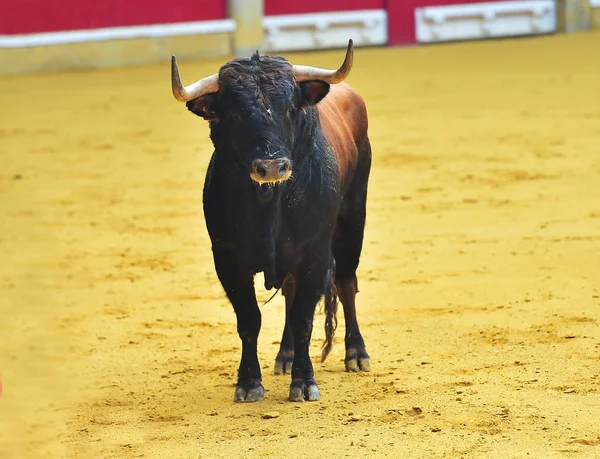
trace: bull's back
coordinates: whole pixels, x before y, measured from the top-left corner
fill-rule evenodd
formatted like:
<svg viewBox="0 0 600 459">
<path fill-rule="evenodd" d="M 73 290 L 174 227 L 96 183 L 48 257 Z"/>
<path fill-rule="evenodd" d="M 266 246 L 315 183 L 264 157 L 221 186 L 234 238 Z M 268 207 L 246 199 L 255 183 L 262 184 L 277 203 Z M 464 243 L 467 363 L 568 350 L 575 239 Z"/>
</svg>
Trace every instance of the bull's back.
<svg viewBox="0 0 600 459">
<path fill-rule="evenodd" d="M 325 138 L 333 149 L 339 166 L 342 184 L 342 189 L 346 189 L 352 180 L 359 162 L 363 144 L 367 141 L 367 133 L 368 123 L 366 107 L 363 99 L 355 90 L 345 83 L 331 85 L 329 94 L 317 105 L 320 120 Z"/>
</svg>

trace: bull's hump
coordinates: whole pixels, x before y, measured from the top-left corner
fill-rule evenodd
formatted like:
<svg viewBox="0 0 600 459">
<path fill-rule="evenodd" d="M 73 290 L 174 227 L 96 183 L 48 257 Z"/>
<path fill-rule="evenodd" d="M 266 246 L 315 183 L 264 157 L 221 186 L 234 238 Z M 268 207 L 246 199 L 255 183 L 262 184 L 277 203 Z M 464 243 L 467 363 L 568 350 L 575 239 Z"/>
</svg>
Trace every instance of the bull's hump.
<svg viewBox="0 0 600 459">
<path fill-rule="evenodd" d="M 367 115 L 364 100 L 352 87 L 345 83 L 331 85 L 330 92 L 317 106 L 325 137 L 332 148 L 340 170 L 342 182 L 352 180 L 350 176 L 358 160 L 358 153 L 357 143 L 365 138 L 367 127 Z"/>
</svg>

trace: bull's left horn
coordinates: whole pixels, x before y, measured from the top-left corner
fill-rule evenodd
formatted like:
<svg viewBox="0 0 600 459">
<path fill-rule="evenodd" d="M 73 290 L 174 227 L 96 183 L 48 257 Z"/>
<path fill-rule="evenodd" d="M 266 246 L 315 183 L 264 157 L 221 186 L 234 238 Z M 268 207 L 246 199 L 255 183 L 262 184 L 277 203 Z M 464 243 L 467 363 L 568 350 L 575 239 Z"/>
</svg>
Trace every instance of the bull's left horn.
<svg viewBox="0 0 600 459">
<path fill-rule="evenodd" d="M 186 102 L 197 98 L 209 93 L 216 92 L 219 90 L 218 77 L 218 73 L 204 78 L 186 87 L 184 87 L 180 77 L 176 59 L 176 57 L 172 56 L 171 76 L 172 84 L 172 91 L 175 99 L 182 102 Z"/>
<path fill-rule="evenodd" d="M 296 65 L 293 66 L 294 72 L 296 77 L 296 81 L 301 82 L 311 80 L 320 80 L 332 84 L 339 83 L 346 79 L 349 74 L 353 64 L 353 40 L 350 38 L 344 62 L 337 70 L 328 70 L 315 67 Z"/>
</svg>

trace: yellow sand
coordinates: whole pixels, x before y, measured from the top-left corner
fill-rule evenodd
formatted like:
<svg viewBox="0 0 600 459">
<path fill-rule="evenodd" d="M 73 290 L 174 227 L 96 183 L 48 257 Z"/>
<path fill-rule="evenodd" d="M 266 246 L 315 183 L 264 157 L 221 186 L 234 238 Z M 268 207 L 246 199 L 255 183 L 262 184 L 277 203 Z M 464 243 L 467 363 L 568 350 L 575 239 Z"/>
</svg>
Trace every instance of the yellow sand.
<svg viewBox="0 0 600 459">
<path fill-rule="evenodd" d="M 0 458 L 86 458 L 465 457 L 600 457 L 600 33 L 565 36 L 395 49 L 358 49 L 350 81 L 367 99 L 374 156 L 364 250 L 360 268 L 359 318 L 372 361 L 372 373 L 350 374 L 343 372 L 343 318 L 332 354 L 324 364 L 314 361 L 322 402 L 298 404 L 287 402 L 289 378 L 271 375 L 284 318 L 282 297 L 265 306 L 259 348 L 267 394 L 263 403 L 243 405 L 231 403 L 240 351 L 233 312 L 216 279 L 201 207 L 201 191 L 211 147 L 206 124 L 186 111 L 170 94 L 168 61 L 160 66 L 0 79 L 0 367 L 4 392 L 0 400 Z M 324 66 L 338 65 L 344 51 L 291 55 L 295 62 Z M 222 61 L 180 65 L 185 82 L 217 70 Z M 323 313 L 317 315 L 312 354 L 317 357 L 323 338 Z M 261 417 L 271 410 L 280 414 L 272 420 Z M 271 294 L 259 289 L 260 301 Z"/>
</svg>

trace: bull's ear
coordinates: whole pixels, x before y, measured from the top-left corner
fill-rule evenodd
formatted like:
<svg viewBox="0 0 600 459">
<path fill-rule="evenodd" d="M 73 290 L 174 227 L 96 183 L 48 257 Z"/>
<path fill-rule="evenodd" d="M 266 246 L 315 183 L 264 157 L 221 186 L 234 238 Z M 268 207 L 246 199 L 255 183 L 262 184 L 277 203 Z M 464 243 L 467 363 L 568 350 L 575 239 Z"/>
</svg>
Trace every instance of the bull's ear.
<svg viewBox="0 0 600 459">
<path fill-rule="evenodd" d="M 297 91 L 296 104 L 299 109 L 307 106 L 314 105 L 321 101 L 328 93 L 330 89 L 330 85 L 323 81 L 316 80 L 312 81 L 300 82 L 297 87 Z"/>
<path fill-rule="evenodd" d="M 197 115 L 208 121 L 217 121 L 218 123 L 217 107 L 218 102 L 216 93 L 209 93 L 198 98 L 187 102 L 186 106 L 188 110 Z"/>
</svg>

